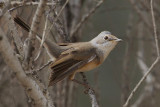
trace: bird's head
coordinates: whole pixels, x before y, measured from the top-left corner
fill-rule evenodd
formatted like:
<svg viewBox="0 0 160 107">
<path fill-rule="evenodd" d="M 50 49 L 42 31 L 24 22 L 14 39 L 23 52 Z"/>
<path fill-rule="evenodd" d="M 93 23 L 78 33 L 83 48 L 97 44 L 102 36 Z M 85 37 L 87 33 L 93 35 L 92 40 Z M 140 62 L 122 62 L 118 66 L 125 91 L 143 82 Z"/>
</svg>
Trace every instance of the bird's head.
<svg viewBox="0 0 160 107">
<path fill-rule="evenodd" d="M 113 35 L 108 31 L 104 31 L 102 32 L 98 35 L 98 36 L 94 38 L 90 41 L 92 44 L 94 46 L 99 49 L 103 50 L 103 52 L 109 54 L 109 53 L 116 45 L 119 41 L 122 41 L 122 39 L 120 39 Z"/>
<path fill-rule="evenodd" d="M 104 47 L 113 47 L 120 41 L 122 41 L 122 39 L 120 39 L 114 36 L 108 31 L 104 31 L 102 32 L 96 37 L 91 40 L 92 43 L 96 45 L 100 45 Z"/>
</svg>

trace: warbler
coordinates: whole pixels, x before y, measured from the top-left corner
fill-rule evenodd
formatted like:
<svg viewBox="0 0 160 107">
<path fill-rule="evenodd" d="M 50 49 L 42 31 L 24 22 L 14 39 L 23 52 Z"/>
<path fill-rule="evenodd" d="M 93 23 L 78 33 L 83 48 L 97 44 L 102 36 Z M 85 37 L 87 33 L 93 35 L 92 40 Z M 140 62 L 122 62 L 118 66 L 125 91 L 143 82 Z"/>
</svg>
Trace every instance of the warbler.
<svg viewBox="0 0 160 107">
<path fill-rule="evenodd" d="M 70 80 L 74 80 L 75 74 L 78 72 L 82 72 L 89 71 L 97 67 L 101 64 L 102 64 L 109 54 L 112 51 L 119 41 L 123 41 L 122 40 L 113 35 L 108 31 L 102 31 L 100 34 L 91 40 L 87 42 L 69 43 L 62 43 L 56 44 L 56 43 L 51 41 L 48 39 L 45 40 L 43 45 L 47 51 L 47 52 L 50 57 L 50 58 L 54 60 L 53 63 L 51 63 L 50 67 L 52 71 L 49 78 L 49 86 L 51 86 L 62 80 L 67 77 L 69 77 Z M 15 16 L 14 21 L 27 31 L 30 31 L 30 27 L 23 21 L 18 17 L 16 17 Z M 41 40 L 41 38 L 38 34 L 37 37 L 40 42 Z"/>
</svg>

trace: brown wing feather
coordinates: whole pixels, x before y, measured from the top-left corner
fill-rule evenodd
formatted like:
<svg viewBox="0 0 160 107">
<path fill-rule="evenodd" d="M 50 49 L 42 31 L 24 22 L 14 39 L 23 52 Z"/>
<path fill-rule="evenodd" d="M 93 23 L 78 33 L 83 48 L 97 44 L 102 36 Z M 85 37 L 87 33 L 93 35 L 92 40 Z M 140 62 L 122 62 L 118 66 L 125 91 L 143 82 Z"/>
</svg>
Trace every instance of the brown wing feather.
<svg viewBox="0 0 160 107">
<path fill-rule="evenodd" d="M 85 46 L 87 45 L 91 45 L 86 43 L 85 43 L 80 45 L 81 47 L 83 44 L 83 50 L 82 50 L 77 46 L 76 45 L 73 49 L 72 44 L 68 49 L 61 53 L 61 55 L 57 58 L 55 62 L 50 65 L 51 69 L 53 70 L 50 76 L 49 82 L 49 86 L 50 86 L 60 81 L 66 77 L 74 73 L 77 69 L 81 68 L 87 64 L 89 62 L 93 60 L 96 56 L 96 54 L 94 52 L 94 48 L 89 48 L 89 49 Z M 87 49 L 87 53 L 86 51 Z"/>
<path fill-rule="evenodd" d="M 68 46 L 74 44 L 72 43 L 56 43 L 60 46 Z"/>
<path fill-rule="evenodd" d="M 56 65 L 51 68 L 54 72 L 57 72 L 64 68 L 65 68 L 72 65 L 73 64 L 79 61 L 75 60 L 69 60 L 64 62 L 60 64 L 58 64 Z"/>
<path fill-rule="evenodd" d="M 68 62 L 65 66 L 67 67 L 63 67 L 61 70 L 58 66 L 60 66 L 60 64 L 53 66 L 52 68 L 53 70 L 50 76 L 49 86 L 53 85 L 62 80 L 66 77 L 72 74 L 78 69 L 84 66 L 88 63 L 92 61 L 96 58 L 96 55 L 94 55 L 89 58 L 90 59 L 83 60 L 79 61 L 81 60 L 72 60 L 74 59 L 65 61 L 67 62 L 71 61 L 69 64 Z M 56 68 L 56 70 L 54 73 L 54 66 Z M 64 65 L 64 62 L 63 63 Z"/>
<path fill-rule="evenodd" d="M 87 62 L 83 61 L 81 61 L 75 64 L 69 68 L 64 72 L 57 76 L 55 80 L 54 81 L 50 81 L 49 84 L 49 86 L 53 85 L 62 80 L 67 76 L 68 76 L 72 74 L 79 68 L 85 65 Z"/>
<path fill-rule="evenodd" d="M 74 72 L 75 72 L 77 68 L 74 66 L 80 62 L 82 61 L 74 60 L 68 60 L 64 62 L 63 61 L 62 65 L 60 64 L 56 65 L 51 68 L 53 71 L 51 73 L 49 80 L 49 86 L 50 86 L 60 81 L 66 77 L 70 75 Z"/>
<path fill-rule="evenodd" d="M 14 21 L 21 27 L 28 32 L 30 31 L 30 26 L 23 21 L 20 17 L 16 16 L 15 18 L 14 16 Z"/>
<path fill-rule="evenodd" d="M 62 73 L 72 66 L 74 64 L 78 62 L 79 61 L 73 60 L 68 60 L 64 62 L 56 65 L 51 68 L 52 69 L 52 73 L 50 77 L 50 80 L 54 81 L 56 78 L 57 77 Z"/>
</svg>

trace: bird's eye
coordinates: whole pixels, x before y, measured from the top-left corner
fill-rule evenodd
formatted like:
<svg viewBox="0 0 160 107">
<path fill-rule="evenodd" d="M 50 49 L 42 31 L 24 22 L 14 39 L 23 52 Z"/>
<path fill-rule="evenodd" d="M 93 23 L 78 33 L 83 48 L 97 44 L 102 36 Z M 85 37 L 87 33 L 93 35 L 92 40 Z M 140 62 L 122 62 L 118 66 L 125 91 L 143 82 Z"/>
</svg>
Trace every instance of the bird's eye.
<svg viewBox="0 0 160 107">
<path fill-rule="evenodd" d="M 108 36 L 105 36 L 104 39 L 107 40 L 108 38 Z"/>
</svg>

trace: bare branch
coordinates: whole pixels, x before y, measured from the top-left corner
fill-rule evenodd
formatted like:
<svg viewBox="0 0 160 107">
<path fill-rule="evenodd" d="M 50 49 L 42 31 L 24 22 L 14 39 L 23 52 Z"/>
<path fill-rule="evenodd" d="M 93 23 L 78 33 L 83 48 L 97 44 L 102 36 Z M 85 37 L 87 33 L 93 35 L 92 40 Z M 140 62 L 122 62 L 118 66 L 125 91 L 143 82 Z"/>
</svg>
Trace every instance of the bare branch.
<svg viewBox="0 0 160 107">
<path fill-rule="evenodd" d="M 38 6 L 35 14 L 33 18 L 32 24 L 31 25 L 31 29 L 29 33 L 29 37 L 28 50 L 27 49 L 28 53 L 25 59 L 26 65 L 25 63 L 26 67 L 28 64 L 26 63 L 30 63 L 32 60 L 32 56 L 33 52 L 32 54 L 34 48 L 33 47 L 35 46 L 35 42 L 36 34 L 33 32 L 37 32 L 39 23 L 40 23 L 41 17 L 44 12 L 45 6 L 47 1 L 45 0 L 40 0 L 40 2 Z"/>
<path fill-rule="evenodd" d="M 57 20 L 55 23 L 54 18 L 58 16 L 56 14 L 53 9 L 54 15 L 54 17 L 48 16 L 48 19 L 50 22 L 51 23 L 55 26 L 54 27 L 62 38 L 63 42 L 67 42 L 65 41 L 69 42 L 70 40 L 68 35 L 66 34 L 65 29 L 61 21 L 58 19 Z M 52 32 L 52 31 L 51 30 L 51 32 Z"/>
<path fill-rule="evenodd" d="M 143 104 L 143 100 L 144 101 L 148 99 L 148 96 L 152 96 L 152 94 L 154 90 L 155 81 L 155 77 L 151 74 L 150 75 L 149 74 L 145 80 L 146 85 L 145 85 L 143 90 L 141 94 L 139 96 L 134 103 L 134 104 L 131 105 L 131 107 L 137 107 L 141 105 L 142 106 L 141 104 Z M 141 70 L 142 74 L 144 75 L 148 69 L 148 68 L 147 64 L 143 61 L 144 57 L 144 52 L 145 54 L 144 49 L 144 45 L 145 47 L 144 42 L 145 41 L 140 41 L 139 39 L 138 44 L 138 48 L 137 57 L 138 55 L 137 59 L 138 65 Z M 140 21 L 138 28 L 138 36 L 141 37 L 144 35 L 144 25 L 142 21 Z"/>
<path fill-rule="evenodd" d="M 40 3 L 38 2 L 24 2 L 16 1 L 12 1 L 11 4 L 13 7 L 14 8 L 9 9 L 10 12 L 15 10 L 16 9 L 26 6 L 31 6 L 38 5 Z M 47 5 L 50 6 L 58 4 L 54 2 L 54 1 L 52 2 L 47 2 L 46 6 Z"/>
<path fill-rule="evenodd" d="M 34 74 L 38 72 L 39 71 L 40 71 L 50 64 L 52 64 L 50 63 L 54 61 L 51 60 L 49 61 L 38 69 L 34 70 L 31 71 L 31 74 Z"/>
<path fill-rule="evenodd" d="M 46 32 L 46 37 L 48 35 L 51 30 L 53 26 L 57 21 L 62 12 L 69 1 L 70 0 L 66 0 L 65 4 L 63 5 L 58 14 L 55 18 L 55 19 L 52 24 L 48 30 L 48 32 Z M 64 31 L 63 30 L 63 32 L 64 32 Z"/>
<path fill-rule="evenodd" d="M 97 102 L 96 96 L 94 90 L 92 88 L 88 88 L 90 89 L 87 89 L 87 93 L 89 96 L 91 101 L 92 107 L 99 107 L 98 103 Z M 88 85 L 88 83 L 86 77 L 83 72 L 79 73 L 82 75 L 83 81 L 84 83 Z"/>
<path fill-rule="evenodd" d="M 61 14 L 67 4 L 68 4 L 69 0 L 66 0 L 65 4 L 63 5 L 56 18 L 55 19 L 56 22 L 57 20 Z"/>
<path fill-rule="evenodd" d="M 11 1 L 11 5 L 15 6 L 18 5 L 38 5 L 40 3 L 38 2 L 25 2 L 15 1 Z M 47 2 L 46 6 L 47 5 L 56 5 L 57 3 L 53 1 L 51 2 Z"/>
<path fill-rule="evenodd" d="M 131 53 L 133 53 L 133 50 L 131 46 L 133 45 L 133 39 L 131 35 L 132 34 L 131 32 L 134 26 L 132 26 L 134 22 L 133 19 L 134 19 L 133 14 L 130 14 L 129 17 L 128 24 L 126 32 L 126 36 L 130 42 L 127 43 L 126 46 L 124 58 L 123 63 L 123 71 L 121 76 L 122 78 L 123 84 L 121 84 L 122 93 L 121 96 L 121 101 L 123 104 L 126 100 L 129 94 L 130 86 L 129 81 L 130 83 L 129 73 L 128 73 L 130 66 L 129 68 L 129 63 L 131 59 Z"/>
<path fill-rule="evenodd" d="M 79 32 L 78 31 L 85 21 L 87 21 L 88 18 L 94 13 L 95 13 L 95 12 L 100 6 L 104 1 L 105 0 L 100 0 L 95 7 L 90 10 L 88 14 L 85 15 L 77 25 L 73 31 L 72 33 L 71 31 L 71 38 L 75 33 Z"/>
<path fill-rule="evenodd" d="M 159 51 L 158 41 L 157 32 L 157 28 L 156 27 L 154 14 L 153 7 L 153 0 L 150 1 L 151 9 L 152 21 L 153 23 L 154 35 L 156 47 L 157 53 L 157 58 L 156 59 L 149 68 L 148 70 L 140 80 L 135 87 L 131 92 L 131 93 L 128 98 L 124 105 L 123 106 L 123 107 L 127 107 L 130 102 L 130 101 L 132 98 L 134 94 L 141 85 L 142 83 L 147 77 L 151 72 L 152 70 L 156 65 L 159 61 L 160 57 L 159 54 L 160 56 Z"/>
<path fill-rule="evenodd" d="M 159 58 L 156 58 L 156 59 L 152 64 L 148 70 L 145 74 L 140 80 L 138 83 L 131 92 L 127 100 L 123 106 L 123 107 L 127 107 L 130 102 L 130 101 L 132 98 L 134 94 L 140 86 L 142 83 L 150 73 L 155 66 L 159 61 Z"/>
<path fill-rule="evenodd" d="M 13 38 L 17 48 L 20 55 L 24 55 L 22 45 L 23 47 L 23 44 L 21 40 L 17 30 L 15 26 L 14 21 L 13 21 L 11 16 L 9 12 L 6 12 L 4 16 L 3 14 L 3 16 L 0 20 L 1 20 L 0 24 L 3 25 L 3 23 L 9 25 L 9 29 L 10 29 L 13 35 Z"/>
<path fill-rule="evenodd" d="M 33 60 L 35 61 L 39 58 L 41 51 L 43 45 L 46 38 L 47 38 L 46 31 L 47 33 L 48 20 L 48 15 L 47 15 L 44 28 L 42 38 L 38 52 L 38 53 L 35 59 Z"/>
<path fill-rule="evenodd" d="M 155 20 L 153 8 L 153 0 L 150 1 L 151 9 L 152 20 L 154 32 L 155 43 L 156 47 L 157 55 L 158 59 L 160 56 L 159 47 L 158 42 L 157 29 L 155 22 Z"/>
<path fill-rule="evenodd" d="M 129 0 L 133 6 L 134 8 L 134 9 L 143 21 L 147 26 L 148 27 L 150 28 L 148 29 L 152 29 L 151 25 L 150 27 L 151 24 L 149 20 L 147 20 L 149 19 L 145 17 L 148 17 L 142 12 L 141 11 L 137 5 L 136 3 L 139 3 L 134 0 Z"/>
<path fill-rule="evenodd" d="M 50 100 L 49 103 L 47 99 L 44 95 L 42 90 L 40 90 L 40 88 L 34 80 L 26 75 L 18 59 L 14 53 L 14 52 L 9 43 L 7 39 L 2 30 L 1 28 L 0 31 L 0 51 L 6 63 L 13 71 L 15 73 L 18 80 L 22 85 L 24 88 L 25 86 L 26 91 L 28 95 L 29 96 L 34 100 L 35 104 L 36 107 L 47 107 L 48 104 L 48 107 L 53 107 L 53 104 Z"/>
</svg>

